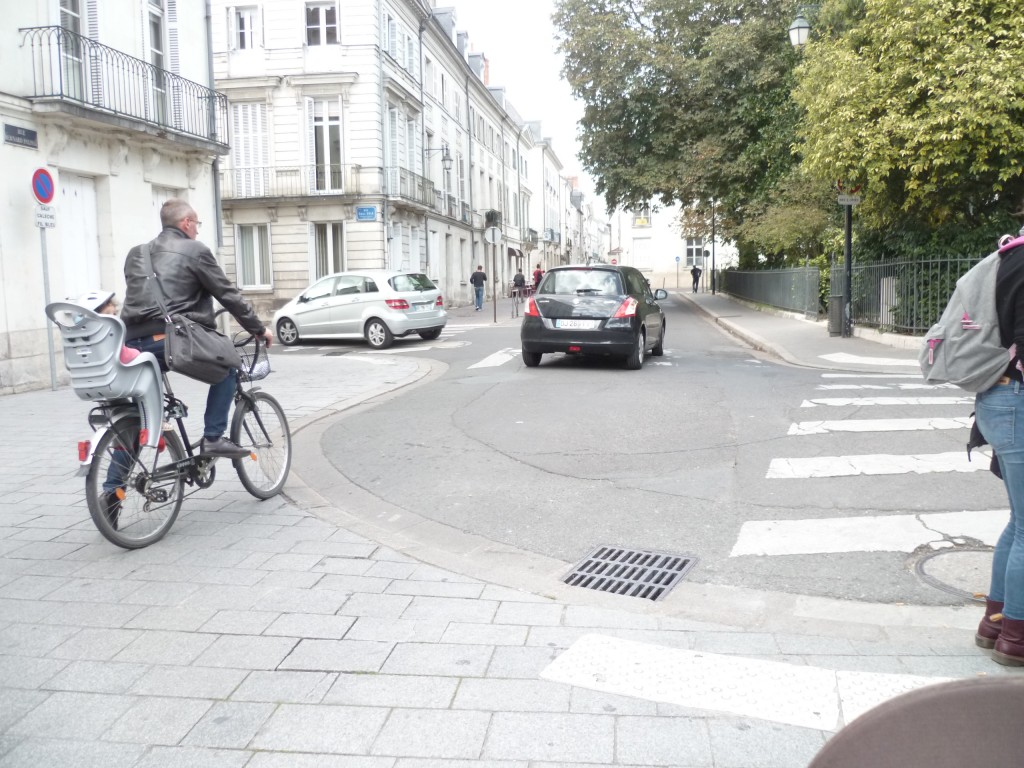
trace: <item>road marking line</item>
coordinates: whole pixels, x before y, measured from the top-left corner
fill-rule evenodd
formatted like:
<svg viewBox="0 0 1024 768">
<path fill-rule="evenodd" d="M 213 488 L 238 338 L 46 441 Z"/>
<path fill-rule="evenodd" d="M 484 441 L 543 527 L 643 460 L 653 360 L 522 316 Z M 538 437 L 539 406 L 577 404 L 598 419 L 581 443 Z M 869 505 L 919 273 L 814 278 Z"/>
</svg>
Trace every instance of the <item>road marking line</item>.
<svg viewBox="0 0 1024 768">
<path fill-rule="evenodd" d="M 1009 520 L 1009 510 L 994 510 L 816 519 L 746 521 L 741 527 L 730 556 L 769 556 L 842 553 L 847 552 L 912 552 L 921 546 L 930 544 L 937 549 L 947 545 L 953 539 L 968 537 L 993 547 Z"/>
<path fill-rule="evenodd" d="M 840 420 L 806 421 L 791 424 L 787 434 L 791 436 L 819 434 L 834 432 L 873 432 L 941 430 L 969 428 L 971 424 L 971 417 L 958 417 L 956 418 L 887 419 L 865 420 Z"/>
<path fill-rule="evenodd" d="M 989 470 L 990 453 L 986 451 L 974 451 L 975 459 L 969 462 L 965 451 L 959 451 L 935 454 L 903 455 L 884 454 L 816 457 L 810 458 L 779 458 L 771 460 L 766 479 L 798 479 L 866 475 L 923 474 L 945 472 L 958 472 L 962 473 Z"/>
<path fill-rule="evenodd" d="M 499 366 L 513 359 L 520 354 L 520 350 L 516 348 L 505 348 L 488 356 L 482 360 L 472 365 L 468 366 L 469 369 L 491 367 Z"/>
<path fill-rule="evenodd" d="M 940 396 L 936 397 L 912 397 L 880 396 L 878 397 L 850 398 L 815 398 L 803 401 L 800 407 L 805 408 L 814 407 L 819 405 L 836 407 L 847 406 L 901 405 L 952 405 L 973 404 L 975 400 L 974 396 L 966 397 Z"/>
<path fill-rule="evenodd" d="M 887 365 L 904 367 L 919 366 L 918 359 L 907 359 L 876 357 L 863 357 L 847 353 L 829 353 L 831 354 L 820 355 L 821 358 L 832 362 L 843 363 L 854 363 L 868 365 Z"/>
<path fill-rule="evenodd" d="M 921 376 L 917 374 L 883 373 L 822 373 L 822 378 L 875 378 L 898 379 L 903 378 L 920 380 Z"/>
<path fill-rule="evenodd" d="M 897 383 L 888 384 L 820 384 L 816 386 L 816 390 L 826 390 L 830 391 L 847 390 L 886 390 L 897 389 L 901 391 L 957 389 L 956 385 L 948 384 L 942 384 L 936 385 L 921 383 Z"/>
<path fill-rule="evenodd" d="M 947 681 L 951 678 L 841 671 L 820 667 L 678 649 L 588 633 L 577 640 L 540 673 L 541 678 L 593 690 L 828 731 L 832 731 L 888 699 L 914 689 Z"/>
</svg>

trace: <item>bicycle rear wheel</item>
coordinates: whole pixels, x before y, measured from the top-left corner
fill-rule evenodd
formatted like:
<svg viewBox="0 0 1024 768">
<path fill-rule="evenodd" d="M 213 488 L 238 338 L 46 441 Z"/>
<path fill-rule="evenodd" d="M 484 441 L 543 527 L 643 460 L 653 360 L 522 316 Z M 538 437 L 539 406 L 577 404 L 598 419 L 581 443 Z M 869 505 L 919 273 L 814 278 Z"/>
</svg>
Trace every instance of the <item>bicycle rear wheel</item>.
<svg viewBox="0 0 1024 768">
<path fill-rule="evenodd" d="M 292 453 L 290 430 L 282 406 L 270 395 L 261 391 L 251 391 L 237 403 L 232 420 L 230 438 L 239 445 L 250 450 L 255 457 L 247 457 L 233 460 L 233 464 L 242 484 L 251 495 L 266 500 L 282 491 L 289 472 Z"/>
<path fill-rule="evenodd" d="M 139 460 L 139 440 L 140 422 L 136 419 L 124 419 L 114 424 L 101 438 L 96 448 L 86 479 L 86 497 L 90 514 L 99 532 L 112 543 L 126 549 L 142 548 L 164 537 L 177 517 L 184 495 L 184 478 L 174 468 L 176 463 L 185 458 L 185 451 L 178 436 L 170 432 L 163 433 L 155 467 L 143 467 Z"/>
</svg>

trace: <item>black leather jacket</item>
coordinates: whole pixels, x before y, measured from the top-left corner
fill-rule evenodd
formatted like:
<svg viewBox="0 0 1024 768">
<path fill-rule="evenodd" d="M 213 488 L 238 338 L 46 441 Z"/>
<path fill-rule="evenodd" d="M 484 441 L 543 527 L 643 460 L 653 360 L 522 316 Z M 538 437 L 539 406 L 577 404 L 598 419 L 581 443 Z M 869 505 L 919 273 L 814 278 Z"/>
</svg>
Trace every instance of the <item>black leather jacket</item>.
<svg viewBox="0 0 1024 768">
<path fill-rule="evenodd" d="M 256 335 L 263 335 L 265 328 L 249 304 L 226 276 L 207 246 L 188 237 L 176 227 L 167 227 L 149 244 L 152 267 L 160 281 L 146 280 L 149 275 L 142 256 L 142 246 L 134 246 L 127 255 L 124 268 L 127 286 L 121 317 L 127 328 L 126 340 L 164 333 L 164 320 L 154 292 L 162 289 L 162 300 L 170 314 L 182 314 L 210 328 L 215 328 L 213 298 L 217 299 L 238 321 L 245 330 Z"/>
</svg>

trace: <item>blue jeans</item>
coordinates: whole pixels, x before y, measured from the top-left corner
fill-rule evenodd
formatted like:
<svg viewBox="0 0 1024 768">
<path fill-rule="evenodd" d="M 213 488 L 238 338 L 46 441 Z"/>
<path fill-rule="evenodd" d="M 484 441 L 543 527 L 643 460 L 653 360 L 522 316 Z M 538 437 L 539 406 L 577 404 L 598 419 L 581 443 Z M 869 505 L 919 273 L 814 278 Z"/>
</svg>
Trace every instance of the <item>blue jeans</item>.
<svg viewBox="0 0 1024 768">
<path fill-rule="evenodd" d="M 475 306 L 478 309 L 482 309 L 484 297 L 484 288 L 481 284 L 481 286 L 474 286 L 474 290 Z"/>
<path fill-rule="evenodd" d="M 1007 385 L 997 385 L 976 396 L 976 418 L 978 426 L 997 456 L 1010 502 L 1010 518 L 997 543 L 994 551 L 989 599 L 1004 602 L 1003 614 L 1011 619 L 1024 620 L 1024 392 L 1021 383 L 1012 383 Z"/>
<path fill-rule="evenodd" d="M 227 429 L 229 412 L 234 395 L 237 370 L 231 369 L 226 377 L 219 383 L 210 385 L 204 417 L 204 437 L 208 440 L 215 440 L 221 437 Z M 167 371 L 164 355 L 164 339 L 154 341 L 151 336 L 129 341 L 126 345 L 143 352 L 150 352 L 154 354 L 159 362 L 162 370 Z"/>
</svg>

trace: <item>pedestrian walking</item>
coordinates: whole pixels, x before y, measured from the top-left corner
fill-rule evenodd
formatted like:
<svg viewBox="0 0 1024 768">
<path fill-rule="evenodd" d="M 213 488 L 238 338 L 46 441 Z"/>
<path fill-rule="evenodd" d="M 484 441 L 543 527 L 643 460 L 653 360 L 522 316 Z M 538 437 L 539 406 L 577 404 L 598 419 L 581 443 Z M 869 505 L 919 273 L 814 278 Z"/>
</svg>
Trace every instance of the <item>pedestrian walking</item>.
<svg viewBox="0 0 1024 768">
<path fill-rule="evenodd" d="M 535 265 L 535 269 L 532 275 L 533 279 L 534 287 L 535 292 L 538 288 L 544 273 L 539 262 Z"/>
<path fill-rule="evenodd" d="M 1001 342 L 1009 351 L 1007 369 L 994 386 L 976 396 L 976 424 L 984 438 L 994 450 L 1010 504 L 1010 518 L 996 544 L 993 556 L 991 578 L 985 613 L 976 633 L 976 645 L 993 651 L 992 660 L 1007 666 L 1024 666 L 1024 237 L 1018 237 L 1000 247 L 1001 262 L 998 268 L 995 291 Z"/>
<path fill-rule="evenodd" d="M 697 294 L 699 286 L 699 281 L 702 274 L 700 267 L 695 264 L 690 271 L 693 280 L 692 285 L 692 292 Z"/>
<path fill-rule="evenodd" d="M 484 286 L 487 280 L 486 274 L 484 273 L 482 265 L 478 265 L 477 270 L 470 276 L 470 282 L 474 290 L 474 299 L 476 311 L 482 311 L 484 296 Z"/>
</svg>

